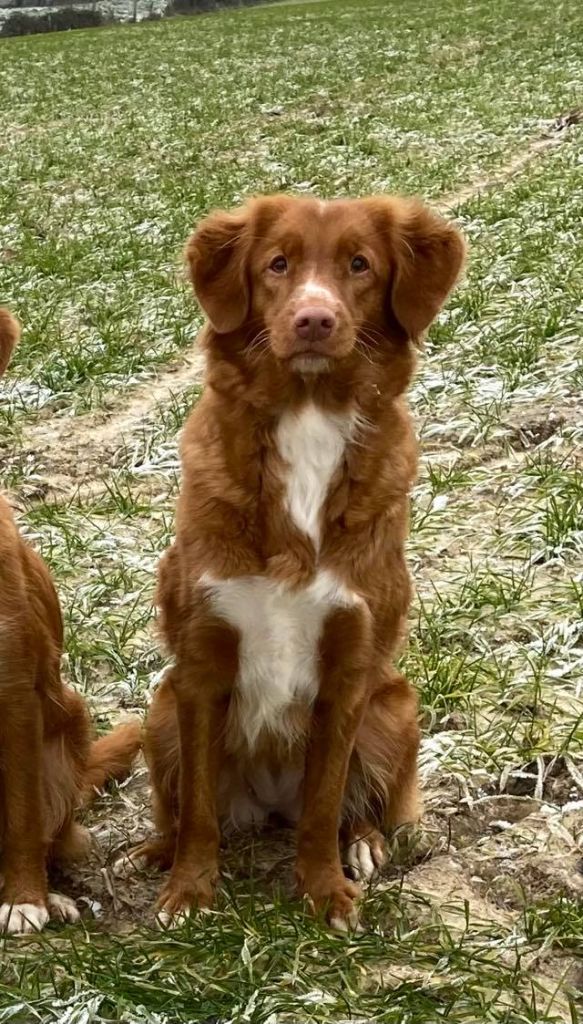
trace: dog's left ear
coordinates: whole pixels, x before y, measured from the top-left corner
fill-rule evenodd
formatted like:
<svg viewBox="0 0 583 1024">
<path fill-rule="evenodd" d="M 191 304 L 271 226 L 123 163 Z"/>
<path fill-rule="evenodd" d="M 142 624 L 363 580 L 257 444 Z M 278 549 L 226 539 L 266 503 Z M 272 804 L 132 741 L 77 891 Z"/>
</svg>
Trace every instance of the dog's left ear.
<svg viewBox="0 0 583 1024">
<path fill-rule="evenodd" d="M 373 215 L 388 243 L 391 266 L 391 279 L 387 298 L 392 314 L 409 339 L 416 341 L 430 325 L 443 305 L 460 274 L 465 260 L 466 245 L 458 229 L 419 201 L 399 198 L 391 199 L 370 199 Z"/>
<path fill-rule="evenodd" d="M 230 333 L 240 327 L 246 319 L 249 306 L 249 287 L 247 279 L 246 264 L 248 245 L 248 229 L 249 210 L 244 207 L 233 212 L 216 211 L 202 221 L 187 242 L 185 255 L 195 293 L 212 326 L 220 334 Z"/>
</svg>

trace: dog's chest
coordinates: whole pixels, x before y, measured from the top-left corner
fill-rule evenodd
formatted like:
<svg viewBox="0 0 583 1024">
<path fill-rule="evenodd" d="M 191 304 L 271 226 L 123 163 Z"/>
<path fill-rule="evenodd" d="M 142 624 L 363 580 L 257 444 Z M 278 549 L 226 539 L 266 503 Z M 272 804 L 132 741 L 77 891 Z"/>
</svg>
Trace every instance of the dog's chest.
<svg viewBox="0 0 583 1024">
<path fill-rule="evenodd" d="M 297 528 L 308 535 L 318 552 L 320 544 L 322 510 L 327 496 L 332 478 L 343 460 L 346 446 L 352 435 L 355 418 L 350 414 L 332 414 L 323 412 L 313 405 L 309 405 L 297 413 L 285 413 L 279 422 L 276 433 L 276 442 L 279 453 L 284 462 L 285 509 Z"/>
<path fill-rule="evenodd" d="M 284 584 L 262 576 L 237 577 L 225 580 L 206 580 L 214 611 L 239 630 L 239 668 L 234 706 L 239 728 L 252 750 L 263 730 L 279 734 L 289 728 L 287 710 L 296 702 L 311 705 L 318 691 L 318 649 L 324 621 L 333 609 L 356 604 L 360 599 L 337 581 L 329 571 L 320 569 L 308 586 L 291 590 Z M 284 505 L 282 513 L 290 516 L 297 528 L 309 536 L 319 552 L 322 512 L 332 478 L 342 461 L 352 428 L 352 417 L 328 416 L 311 405 L 297 414 L 286 414 L 277 426 L 276 441 L 283 463 Z"/>
</svg>

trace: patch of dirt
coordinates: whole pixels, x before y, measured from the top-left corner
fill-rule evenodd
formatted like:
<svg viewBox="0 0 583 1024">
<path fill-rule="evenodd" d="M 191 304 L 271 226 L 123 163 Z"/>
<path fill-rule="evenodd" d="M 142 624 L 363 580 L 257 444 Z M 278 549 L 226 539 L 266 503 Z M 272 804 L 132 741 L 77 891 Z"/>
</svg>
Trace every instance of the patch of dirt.
<svg viewBox="0 0 583 1024">
<path fill-rule="evenodd" d="M 464 915 L 460 910 L 460 905 L 468 904 L 470 917 L 477 922 L 493 922 L 510 929 L 517 915 L 498 907 L 480 894 L 473 885 L 465 865 L 458 857 L 450 855 L 441 855 L 409 872 L 406 879 L 407 889 L 414 890 L 426 897 L 439 908 L 440 914 L 446 924 L 456 930 L 465 929 Z"/>
<path fill-rule="evenodd" d="M 583 848 L 583 801 L 562 810 L 526 797 L 519 798 L 502 795 L 477 801 L 472 808 L 459 814 L 466 822 L 457 837 L 458 849 L 437 855 L 411 869 L 404 877 L 405 889 L 421 895 L 419 916 L 430 915 L 433 906 L 451 932 L 470 936 L 492 923 L 510 936 L 520 936 L 520 924 L 524 907 L 545 904 L 561 895 L 580 900 L 583 894 L 582 854 Z M 549 1006 L 567 1022 L 573 1020 L 566 992 L 580 995 L 583 977 L 580 959 L 555 950 L 551 944 L 532 948 L 524 938 L 520 958 L 549 1000 Z M 405 980 L 417 980 L 420 985 L 428 983 L 425 974 L 414 968 L 411 977 L 397 973 L 393 985 Z M 516 954 L 510 941 L 507 948 L 500 944 L 498 955 L 512 964 Z"/>
<path fill-rule="evenodd" d="M 581 426 L 581 411 L 580 396 L 567 400 L 559 404 L 555 404 L 546 408 L 540 404 L 536 406 L 525 406 L 505 422 L 508 433 L 505 439 L 514 448 L 519 451 L 533 449 L 549 440 L 550 438 Z"/>
<path fill-rule="evenodd" d="M 497 834 L 483 837 L 463 852 L 464 862 L 475 878 L 477 887 L 499 905 L 521 907 L 525 902 L 534 903 L 562 895 L 579 900 L 583 895 L 583 847 L 581 841 L 583 834 L 583 801 L 562 811 L 547 804 L 541 804 L 540 808 L 517 823 L 504 825 Z"/>
<path fill-rule="evenodd" d="M 149 789 L 146 766 L 142 761 L 127 782 L 98 798 L 80 820 L 90 831 L 92 843 L 89 857 L 56 873 L 51 880 L 55 887 L 76 900 L 84 919 L 94 922 L 101 930 L 118 933 L 130 931 L 139 925 L 154 924 L 153 909 L 159 884 L 153 876 L 147 879 L 141 874 L 139 887 L 113 878 L 111 868 L 121 850 L 138 843 L 155 832 L 151 817 Z"/>
<path fill-rule="evenodd" d="M 491 906 L 490 916 L 497 921 L 499 908 L 518 910 L 529 903 L 555 898 L 561 894 L 577 899 L 583 897 L 583 801 L 572 802 L 561 808 L 530 797 L 501 794 L 474 801 L 471 806 L 462 804 L 449 815 L 433 811 L 427 816 L 421 840 L 425 861 L 405 872 L 407 886 L 431 893 L 435 887 L 435 878 L 439 879 L 439 891 L 443 899 L 478 899 L 483 911 L 485 899 Z M 427 844 L 427 836 L 432 837 L 432 844 Z M 447 852 L 442 851 L 445 839 Z"/>
<path fill-rule="evenodd" d="M 547 755 L 530 762 L 510 773 L 504 781 L 505 792 L 512 795 L 525 797 L 538 795 L 550 804 L 561 806 L 579 799 L 583 790 L 583 778 L 579 770 L 572 761 L 562 756 L 554 757 Z"/>
<path fill-rule="evenodd" d="M 497 956 L 510 967 L 515 963 L 516 951 L 511 940 L 519 915 L 517 910 L 509 910 L 494 903 L 487 893 L 481 893 L 477 879 L 471 875 L 468 866 L 451 856 L 442 856 L 417 868 L 406 877 L 407 889 L 412 889 L 429 898 L 429 906 L 425 912 L 429 914 L 433 905 L 439 912 L 440 918 L 448 927 L 450 934 L 471 937 L 493 924 L 504 931 L 510 937 L 507 945 L 496 942 Z M 552 1012 L 569 1024 L 573 1021 L 567 991 L 578 992 L 581 973 L 579 962 L 566 955 L 557 955 L 548 950 L 532 950 L 525 944 L 521 950 L 523 967 L 527 964 L 532 979 L 537 984 L 540 1012 Z M 439 984 L 437 976 L 413 967 L 389 971 L 394 978 L 393 985 L 406 981 L 414 981 L 423 986 Z M 388 983 L 383 971 L 383 981 Z"/>
<path fill-rule="evenodd" d="M 536 447 L 556 434 L 567 420 L 563 415 L 551 413 L 548 418 L 526 421 L 514 429 L 510 434 L 508 440 L 512 446 L 523 450 L 527 450 Z"/>
<path fill-rule="evenodd" d="M 86 814 L 83 823 L 89 828 L 92 839 L 91 853 L 87 859 L 52 875 L 53 886 L 76 900 L 83 917 L 105 932 L 125 933 L 142 926 L 155 927 L 155 904 L 164 876 L 154 869 L 139 871 L 127 878 L 114 877 L 112 867 L 119 854 L 155 835 L 155 827 L 151 815 L 150 793 L 146 765 L 142 762 L 127 782 L 99 798 Z M 292 895 L 294 891 L 293 867 L 295 854 L 295 834 L 293 830 L 272 825 L 259 834 L 241 833 L 226 838 L 222 845 L 221 870 L 224 887 L 234 880 L 256 879 L 265 892 L 278 888 Z"/>
</svg>

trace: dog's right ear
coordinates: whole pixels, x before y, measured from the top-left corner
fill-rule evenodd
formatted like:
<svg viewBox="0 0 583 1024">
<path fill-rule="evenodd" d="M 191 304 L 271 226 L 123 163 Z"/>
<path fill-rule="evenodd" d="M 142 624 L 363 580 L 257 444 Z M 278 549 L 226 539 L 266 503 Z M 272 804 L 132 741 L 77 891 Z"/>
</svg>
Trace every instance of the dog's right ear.
<svg viewBox="0 0 583 1024">
<path fill-rule="evenodd" d="M 20 337 L 20 326 L 18 322 L 7 309 L 0 307 L 0 376 L 3 374 L 9 362 L 12 352 Z"/>
<path fill-rule="evenodd" d="M 245 208 L 234 212 L 216 211 L 203 220 L 189 239 L 186 249 L 186 258 L 192 283 L 198 300 L 214 329 L 221 335 L 235 330 L 245 322 L 249 307 L 249 287 L 246 271 L 246 260 L 249 244 L 248 232 L 249 210 Z"/>
</svg>

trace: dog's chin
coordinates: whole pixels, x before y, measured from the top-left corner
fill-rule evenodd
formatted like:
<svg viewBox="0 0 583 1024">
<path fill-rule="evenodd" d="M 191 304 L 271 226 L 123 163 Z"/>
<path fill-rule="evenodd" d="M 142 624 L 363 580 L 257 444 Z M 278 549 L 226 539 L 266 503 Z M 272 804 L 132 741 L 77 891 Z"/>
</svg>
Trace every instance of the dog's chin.
<svg viewBox="0 0 583 1024">
<path fill-rule="evenodd" d="M 330 372 L 332 360 L 328 356 L 306 354 L 302 353 L 295 356 L 290 360 L 291 369 L 295 372 L 305 376 L 326 373 Z"/>
</svg>

